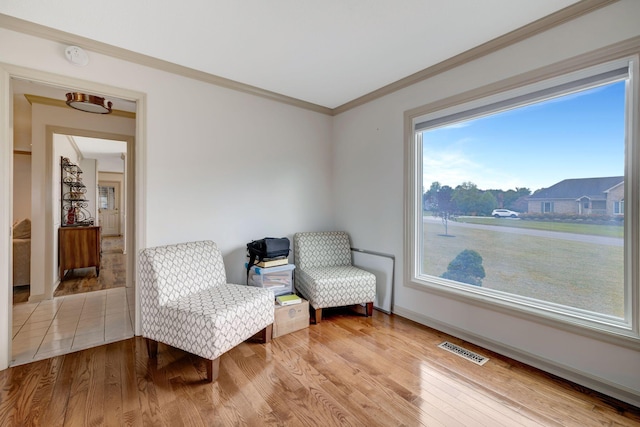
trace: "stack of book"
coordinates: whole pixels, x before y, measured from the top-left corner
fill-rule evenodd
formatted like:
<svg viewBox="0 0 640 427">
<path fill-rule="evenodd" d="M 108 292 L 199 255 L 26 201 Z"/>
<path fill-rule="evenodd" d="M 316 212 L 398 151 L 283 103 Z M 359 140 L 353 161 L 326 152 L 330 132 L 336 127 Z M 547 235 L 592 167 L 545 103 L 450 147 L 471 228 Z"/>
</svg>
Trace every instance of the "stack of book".
<svg viewBox="0 0 640 427">
<path fill-rule="evenodd" d="M 266 268 L 279 266 L 288 264 L 288 258 L 284 257 L 280 258 L 275 258 L 265 259 L 255 264 L 259 267 Z"/>
<path fill-rule="evenodd" d="M 281 295 L 276 297 L 276 301 L 279 305 L 284 306 L 302 303 L 302 299 L 296 295 L 291 294 L 293 295 Z"/>
</svg>

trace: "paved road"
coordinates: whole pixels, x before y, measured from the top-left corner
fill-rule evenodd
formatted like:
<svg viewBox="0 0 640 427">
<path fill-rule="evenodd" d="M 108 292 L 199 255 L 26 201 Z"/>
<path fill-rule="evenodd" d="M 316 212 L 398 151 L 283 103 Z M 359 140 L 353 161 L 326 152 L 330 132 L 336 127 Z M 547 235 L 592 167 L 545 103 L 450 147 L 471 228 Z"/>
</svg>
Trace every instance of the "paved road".
<svg viewBox="0 0 640 427">
<path fill-rule="evenodd" d="M 574 241 L 587 243 L 622 247 L 624 242 L 623 238 L 599 236 L 561 232 L 520 228 L 513 228 L 505 226 L 496 226 L 480 224 L 472 224 L 454 221 L 448 221 L 448 229 L 453 230 L 457 227 L 471 228 L 503 232 L 508 233 L 548 238 Z M 422 220 L 426 223 L 435 223 L 442 224 L 442 219 L 429 216 L 424 216 Z M 519 221 L 517 218 L 512 221 Z"/>
</svg>

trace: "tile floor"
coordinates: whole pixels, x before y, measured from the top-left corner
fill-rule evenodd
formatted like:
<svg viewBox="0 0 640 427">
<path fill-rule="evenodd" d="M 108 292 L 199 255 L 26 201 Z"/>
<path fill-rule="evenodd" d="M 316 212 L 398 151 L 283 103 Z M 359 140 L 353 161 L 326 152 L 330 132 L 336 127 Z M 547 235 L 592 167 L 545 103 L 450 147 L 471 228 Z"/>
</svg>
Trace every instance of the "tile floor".
<svg viewBox="0 0 640 427">
<path fill-rule="evenodd" d="M 25 303 L 13 305 L 13 315 L 12 366 L 19 365 L 112 342 L 133 337 L 133 314 L 134 298 L 133 289 L 121 287 L 60 297 L 36 303 Z"/>
</svg>

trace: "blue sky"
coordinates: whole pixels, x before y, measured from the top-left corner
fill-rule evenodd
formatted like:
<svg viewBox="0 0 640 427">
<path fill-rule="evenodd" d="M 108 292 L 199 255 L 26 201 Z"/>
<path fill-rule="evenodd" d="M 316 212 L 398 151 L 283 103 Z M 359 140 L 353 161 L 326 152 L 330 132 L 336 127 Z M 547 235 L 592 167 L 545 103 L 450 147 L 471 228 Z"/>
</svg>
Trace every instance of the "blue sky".
<svg viewBox="0 0 640 427">
<path fill-rule="evenodd" d="M 518 187 L 528 187 L 532 192 L 540 188 L 548 187 L 564 179 L 612 176 L 624 175 L 624 108 L 625 82 L 621 81 L 525 107 L 428 131 L 423 134 L 423 186 L 426 191 L 434 180 L 454 188 L 463 182 L 471 181 L 481 189 L 514 189 Z"/>
</svg>

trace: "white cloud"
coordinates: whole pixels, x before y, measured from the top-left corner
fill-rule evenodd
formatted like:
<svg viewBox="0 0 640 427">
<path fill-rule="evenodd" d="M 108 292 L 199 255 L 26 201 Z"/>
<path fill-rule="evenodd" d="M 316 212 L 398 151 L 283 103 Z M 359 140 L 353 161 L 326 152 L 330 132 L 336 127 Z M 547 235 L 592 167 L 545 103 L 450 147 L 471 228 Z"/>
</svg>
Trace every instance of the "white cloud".
<svg viewBox="0 0 640 427">
<path fill-rule="evenodd" d="M 423 156 L 423 185 L 426 189 L 430 187 L 431 183 L 437 181 L 442 185 L 447 185 L 454 188 L 464 182 L 471 182 L 477 185 L 481 189 L 500 189 L 507 190 L 525 186 L 520 177 L 514 176 L 509 173 L 480 164 L 467 157 L 462 151 L 458 150 L 444 151 L 438 152 L 434 150 L 431 150 Z"/>
</svg>

